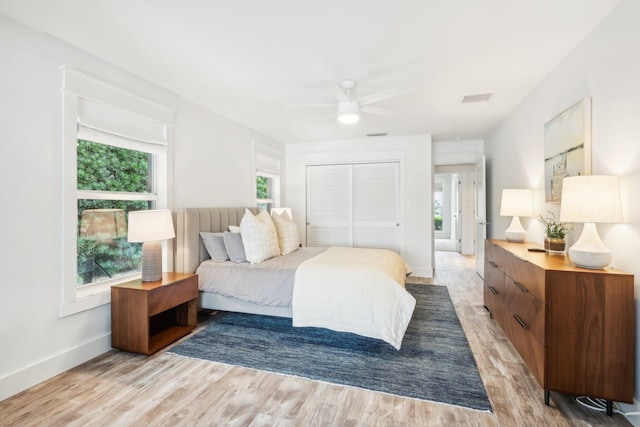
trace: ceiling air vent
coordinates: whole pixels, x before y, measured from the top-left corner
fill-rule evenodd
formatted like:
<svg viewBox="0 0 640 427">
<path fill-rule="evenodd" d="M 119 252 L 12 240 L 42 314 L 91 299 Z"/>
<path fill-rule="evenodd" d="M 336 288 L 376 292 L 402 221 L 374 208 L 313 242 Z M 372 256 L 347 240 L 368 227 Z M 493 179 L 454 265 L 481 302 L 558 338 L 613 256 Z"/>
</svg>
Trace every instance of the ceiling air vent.
<svg viewBox="0 0 640 427">
<path fill-rule="evenodd" d="M 485 93 L 487 94 L 482 94 L 468 95 L 464 96 L 461 102 L 462 104 L 475 103 L 484 102 L 488 102 L 492 96 L 494 94 L 490 93 Z"/>
<path fill-rule="evenodd" d="M 371 134 L 366 134 L 367 137 L 374 137 L 383 136 L 387 136 L 387 133 L 369 133 Z"/>
</svg>

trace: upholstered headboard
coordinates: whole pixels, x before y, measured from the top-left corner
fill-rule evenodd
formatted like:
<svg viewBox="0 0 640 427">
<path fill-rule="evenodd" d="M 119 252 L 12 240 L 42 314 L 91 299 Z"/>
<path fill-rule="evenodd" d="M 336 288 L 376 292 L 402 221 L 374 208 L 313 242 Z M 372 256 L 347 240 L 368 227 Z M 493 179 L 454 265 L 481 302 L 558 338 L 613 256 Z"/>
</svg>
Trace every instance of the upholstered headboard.
<svg viewBox="0 0 640 427">
<path fill-rule="evenodd" d="M 205 249 L 199 236 L 199 232 L 219 232 L 228 231 L 228 225 L 238 226 L 247 208 L 256 215 L 260 210 L 255 207 L 231 207 L 229 208 L 180 208 L 174 215 L 176 236 L 174 240 L 174 271 L 179 272 L 194 273 L 202 261 L 208 258 L 208 254 Z"/>
</svg>

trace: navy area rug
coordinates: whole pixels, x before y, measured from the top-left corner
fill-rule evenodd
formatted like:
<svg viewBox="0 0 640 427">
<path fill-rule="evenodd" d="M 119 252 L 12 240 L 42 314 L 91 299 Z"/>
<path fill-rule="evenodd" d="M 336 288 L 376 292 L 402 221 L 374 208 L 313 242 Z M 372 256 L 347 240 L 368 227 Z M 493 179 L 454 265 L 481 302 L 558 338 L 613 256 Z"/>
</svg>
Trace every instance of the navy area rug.
<svg viewBox="0 0 640 427">
<path fill-rule="evenodd" d="M 399 351 L 383 341 L 364 337 L 349 333 L 336 332 L 321 328 L 293 328 L 290 319 L 239 313 L 220 312 L 212 316 L 211 323 L 195 334 L 171 349 L 168 353 L 182 356 L 219 362 L 266 371 L 377 391 L 395 395 L 443 403 L 490 412 L 491 407 L 473 355 L 450 298 L 447 288 L 440 286 L 407 284 L 406 289 L 417 299 L 416 307 Z"/>
</svg>

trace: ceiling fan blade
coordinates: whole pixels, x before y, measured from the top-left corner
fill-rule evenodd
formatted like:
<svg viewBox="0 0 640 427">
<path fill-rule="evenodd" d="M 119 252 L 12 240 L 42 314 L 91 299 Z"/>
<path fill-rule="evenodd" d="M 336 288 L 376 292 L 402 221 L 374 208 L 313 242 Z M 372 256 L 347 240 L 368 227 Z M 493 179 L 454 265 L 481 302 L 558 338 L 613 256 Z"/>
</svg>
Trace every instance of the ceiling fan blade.
<svg viewBox="0 0 640 427">
<path fill-rule="evenodd" d="M 295 107 L 310 108 L 314 108 L 318 107 L 325 108 L 330 107 L 335 108 L 339 105 L 336 103 L 332 103 L 334 104 L 285 104 L 286 107 Z"/>
<path fill-rule="evenodd" d="M 406 86 L 401 86 L 403 87 L 394 88 L 386 90 L 369 95 L 362 97 L 357 100 L 360 105 L 366 105 L 384 100 L 393 97 L 408 93 L 411 89 Z"/>
<path fill-rule="evenodd" d="M 360 109 L 361 112 L 371 114 L 388 117 L 391 117 L 400 114 L 396 111 L 377 107 L 369 106 L 365 106 Z"/>
</svg>

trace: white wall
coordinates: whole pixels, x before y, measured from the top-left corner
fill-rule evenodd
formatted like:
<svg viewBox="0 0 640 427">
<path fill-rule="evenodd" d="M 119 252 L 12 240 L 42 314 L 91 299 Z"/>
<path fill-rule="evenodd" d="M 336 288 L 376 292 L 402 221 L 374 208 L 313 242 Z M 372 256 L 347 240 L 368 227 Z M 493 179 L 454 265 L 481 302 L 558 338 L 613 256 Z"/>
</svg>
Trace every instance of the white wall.
<svg viewBox="0 0 640 427">
<path fill-rule="evenodd" d="M 604 243 L 613 251 L 613 267 L 635 274 L 636 291 L 636 313 L 638 313 L 640 266 L 638 255 L 640 251 L 640 203 L 637 198 L 640 193 L 640 25 L 640 1 L 626 0 L 570 54 L 522 103 L 486 140 L 488 167 L 488 187 L 489 237 L 502 238 L 511 218 L 499 217 L 500 192 L 504 188 L 531 188 L 535 190 L 537 212 L 545 214 L 548 209 L 558 213 L 558 204 L 545 204 L 543 158 L 544 123 L 583 97 L 592 97 L 592 174 L 612 174 L 620 176 L 623 208 L 625 223 L 618 225 L 597 225 Z M 528 232 L 528 240 L 542 244 L 543 228 L 534 218 L 522 221 Z M 640 367 L 640 340 L 636 340 L 636 367 Z M 640 393 L 640 382 L 636 373 L 636 401 Z M 638 324 L 640 316 L 636 315 L 636 331 L 640 331 Z M 579 227 L 570 238 L 576 238 Z"/>
<path fill-rule="evenodd" d="M 445 141 L 434 141 L 432 144 L 432 149 L 433 165 L 451 165 L 474 164 L 484 156 L 484 141 L 480 139 L 475 140 Z"/>
<path fill-rule="evenodd" d="M 176 95 L 44 34 L 32 30 L 0 14 L 0 51 L 3 57 L 0 72 L 0 131 L 1 221 L 4 225 L 2 267 L 4 280 L 0 288 L 0 400 L 62 372 L 110 349 L 110 305 L 105 305 L 63 318 L 58 317 L 62 275 L 61 258 L 62 234 L 61 101 L 59 67 L 64 65 L 89 74 L 176 110 L 173 192 L 175 199 L 172 207 L 193 206 L 242 206 L 251 203 L 251 140 L 278 145 L 272 140 L 188 102 L 178 99 Z"/>
<path fill-rule="evenodd" d="M 432 197 L 431 135 L 399 137 L 383 137 L 364 139 L 333 141 L 318 143 L 288 144 L 286 148 L 287 166 L 286 170 L 287 184 L 285 188 L 286 205 L 292 208 L 292 213 L 301 233 L 301 237 L 305 243 L 306 217 L 306 164 L 326 164 L 399 160 L 401 164 L 401 204 L 404 210 L 404 250 L 402 255 L 416 276 L 432 277 L 433 271 L 432 225 L 433 220 Z"/>
<path fill-rule="evenodd" d="M 284 153 L 283 144 L 189 102 L 180 99 L 176 121 L 174 167 L 174 208 L 191 207 L 239 207 L 252 205 L 253 199 L 252 189 L 254 189 L 252 165 L 252 141 L 273 147 Z"/>
</svg>

